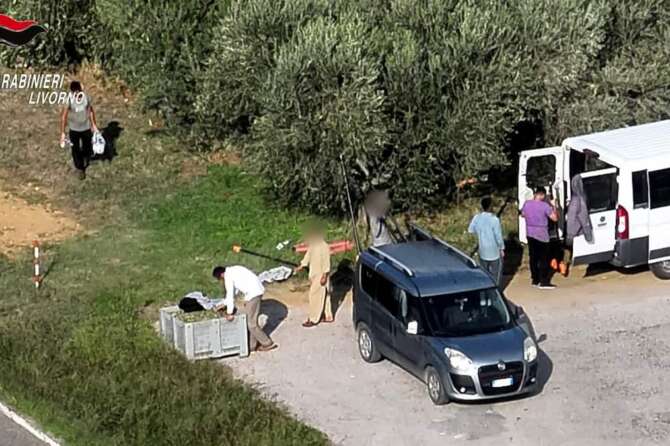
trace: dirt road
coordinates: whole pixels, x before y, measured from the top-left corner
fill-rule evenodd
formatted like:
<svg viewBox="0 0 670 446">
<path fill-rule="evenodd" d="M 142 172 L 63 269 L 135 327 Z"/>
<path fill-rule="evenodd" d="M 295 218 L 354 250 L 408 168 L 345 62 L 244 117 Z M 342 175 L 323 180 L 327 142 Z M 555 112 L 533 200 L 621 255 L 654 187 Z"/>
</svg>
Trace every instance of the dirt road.
<svg viewBox="0 0 670 446">
<path fill-rule="evenodd" d="M 490 404 L 451 404 L 441 407 L 433 406 L 425 393 L 423 384 L 387 360 L 374 365 L 365 364 L 359 357 L 353 337 L 350 305 L 345 305 L 338 314 L 336 324 L 304 329 L 299 325 L 306 316 L 303 308 L 291 308 L 287 317 L 272 334 L 281 347 L 273 353 L 255 354 L 244 360 L 226 360 L 241 378 L 257 384 L 263 392 L 285 404 L 300 418 L 326 432 L 336 445 L 451 445 L 466 444 L 489 445 L 652 445 L 670 443 L 670 391 L 666 383 L 670 380 L 670 283 L 659 282 L 648 271 L 629 276 L 611 272 L 584 279 L 557 280 L 560 289 L 552 291 L 541 291 L 528 288 L 524 275 L 517 276 L 505 292 L 511 299 L 524 306 L 538 333 L 548 337 L 540 346 L 544 353 L 543 372 L 548 379 L 541 393 L 533 397 Z"/>
</svg>

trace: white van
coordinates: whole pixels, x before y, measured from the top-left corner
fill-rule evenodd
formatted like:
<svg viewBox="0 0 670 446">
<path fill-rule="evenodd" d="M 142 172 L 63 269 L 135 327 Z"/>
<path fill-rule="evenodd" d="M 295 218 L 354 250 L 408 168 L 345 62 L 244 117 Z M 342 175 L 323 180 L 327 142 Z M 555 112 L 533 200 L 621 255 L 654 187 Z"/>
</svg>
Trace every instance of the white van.
<svg viewBox="0 0 670 446">
<path fill-rule="evenodd" d="M 563 215 L 571 196 L 570 180 L 575 174 L 582 177 L 594 235 L 594 243 L 587 243 L 583 235 L 575 238 L 573 246 L 573 264 L 585 264 L 609 262 L 618 267 L 631 267 L 648 263 L 655 276 L 670 280 L 670 119 L 659 122 L 569 138 L 561 146 L 522 152 L 520 156 L 518 184 L 519 207 L 533 195 L 533 188 L 543 186 L 550 195 L 556 198 L 561 217 L 551 236 L 562 241 L 565 233 L 565 219 Z M 521 242 L 526 242 L 524 218 L 519 217 L 519 231 Z"/>
</svg>

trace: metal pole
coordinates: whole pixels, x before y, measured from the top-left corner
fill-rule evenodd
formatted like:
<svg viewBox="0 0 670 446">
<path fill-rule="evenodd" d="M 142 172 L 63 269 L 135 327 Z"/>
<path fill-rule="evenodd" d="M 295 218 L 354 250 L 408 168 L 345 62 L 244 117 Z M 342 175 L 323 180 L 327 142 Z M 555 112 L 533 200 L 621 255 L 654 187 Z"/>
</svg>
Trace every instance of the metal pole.
<svg viewBox="0 0 670 446">
<path fill-rule="evenodd" d="M 266 259 L 278 262 L 284 264 L 296 267 L 299 265 L 294 262 L 284 260 L 279 258 L 273 257 L 263 254 L 248 250 L 238 245 L 233 245 L 232 250 L 237 253 L 241 253 L 240 252 Z"/>
<path fill-rule="evenodd" d="M 39 243 L 36 239 L 33 244 L 33 265 L 34 269 L 33 280 L 36 289 L 39 289 L 41 283 L 40 268 L 40 252 Z"/>
<path fill-rule="evenodd" d="M 357 250 L 360 253 L 362 249 L 358 235 L 356 225 L 356 221 L 350 190 L 346 168 L 343 155 L 341 152 L 340 159 L 345 186 L 348 205 L 349 210 L 351 219 L 353 235 Z"/>
</svg>

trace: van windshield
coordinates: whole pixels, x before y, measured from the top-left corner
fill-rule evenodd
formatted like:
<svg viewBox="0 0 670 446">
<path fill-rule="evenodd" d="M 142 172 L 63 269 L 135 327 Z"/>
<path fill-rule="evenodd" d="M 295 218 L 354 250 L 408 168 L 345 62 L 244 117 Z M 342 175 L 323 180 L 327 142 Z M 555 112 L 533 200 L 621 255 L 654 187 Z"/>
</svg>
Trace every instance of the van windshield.
<svg viewBox="0 0 670 446">
<path fill-rule="evenodd" d="M 435 336 L 448 337 L 468 336 L 504 330 L 510 327 L 512 319 L 502 296 L 496 287 L 451 294 L 441 295 L 425 298 L 424 303 L 428 321 Z"/>
</svg>

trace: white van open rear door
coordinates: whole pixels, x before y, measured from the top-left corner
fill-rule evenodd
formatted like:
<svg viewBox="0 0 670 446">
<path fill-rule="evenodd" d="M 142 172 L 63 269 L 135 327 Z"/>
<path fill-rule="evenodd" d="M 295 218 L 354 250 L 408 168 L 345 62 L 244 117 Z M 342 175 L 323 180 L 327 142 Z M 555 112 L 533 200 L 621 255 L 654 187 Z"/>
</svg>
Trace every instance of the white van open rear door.
<svg viewBox="0 0 670 446">
<path fill-rule="evenodd" d="M 617 178 L 618 172 L 616 168 L 609 168 L 581 174 L 594 237 L 593 243 L 588 243 L 583 235 L 576 237 L 573 242 L 573 265 L 607 262 L 611 260 L 614 254 L 616 235 L 616 211 L 618 199 L 618 185 Z"/>
<path fill-rule="evenodd" d="M 545 148 L 520 152 L 518 180 L 518 206 L 519 212 L 526 201 L 533 198 L 533 190 L 537 187 L 544 187 L 547 192 L 557 198 L 559 205 L 565 202 L 564 181 L 563 182 L 564 150 L 560 147 Z M 519 240 L 523 243 L 527 243 L 525 219 L 519 215 Z M 563 226 L 558 224 L 558 235 L 562 238 Z"/>
<path fill-rule="evenodd" d="M 649 216 L 649 263 L 653 263 L 657 262 L 670 260 L 670 169 L 648 171 L 649 181 L 649 195 L 650 199 Z"/>
</svg>

